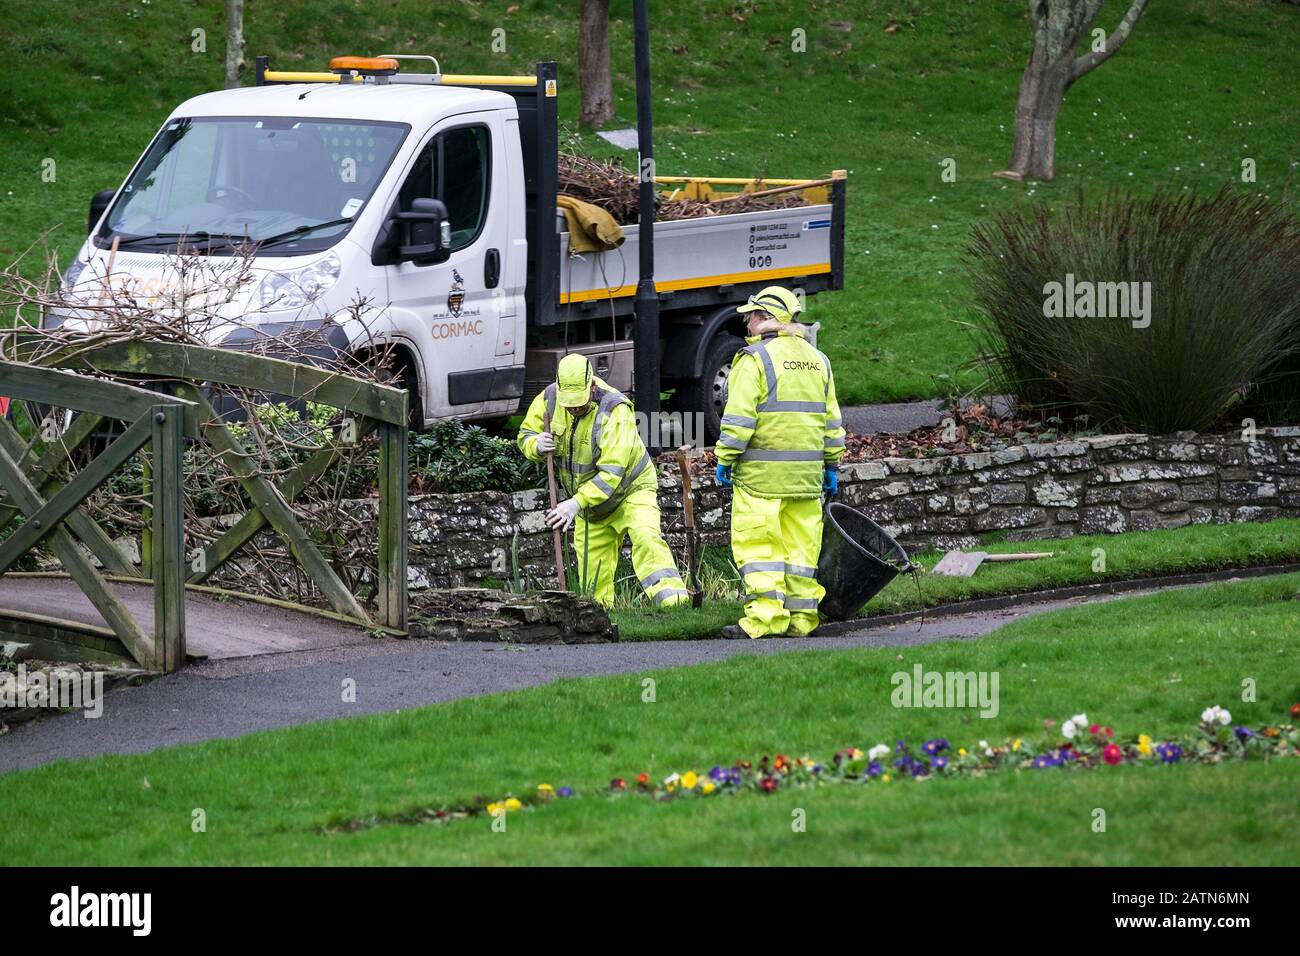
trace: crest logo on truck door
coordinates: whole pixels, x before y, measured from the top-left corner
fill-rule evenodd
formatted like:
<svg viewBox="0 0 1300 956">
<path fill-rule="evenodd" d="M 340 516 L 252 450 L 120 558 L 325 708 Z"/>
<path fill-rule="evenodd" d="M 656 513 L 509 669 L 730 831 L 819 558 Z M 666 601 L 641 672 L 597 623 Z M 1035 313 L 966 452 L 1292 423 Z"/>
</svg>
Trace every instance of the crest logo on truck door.
<svg viewBox="0 0 1300 956">
<path fill-rule="evenodd" d="M 465 296 L 463 279 L 458 270 L 452 268 L 453 280 L 447 299 L 447 305 L 450 315 L 458 318 L 461 314 Z"/>
</svg>

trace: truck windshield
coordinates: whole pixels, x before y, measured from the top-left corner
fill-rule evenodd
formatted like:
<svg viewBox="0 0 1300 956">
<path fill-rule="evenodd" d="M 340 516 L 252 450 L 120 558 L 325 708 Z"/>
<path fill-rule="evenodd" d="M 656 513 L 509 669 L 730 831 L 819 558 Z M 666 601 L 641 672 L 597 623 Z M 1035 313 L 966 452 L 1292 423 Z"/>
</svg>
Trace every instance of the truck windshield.
<svg viewBox="0 0 1300 956">
<path fill-rule="evenodd" d="M 141 252 L 175 247 L 181 235 L 203 251 L 225 254 L 244 244 L 272 240 L 258 254 L 295 256 L 329 247 L 345 234 L 375 189 L 410 127 L 399 123 L 272 117 L 173 118 L 160 132 L 115 201 L 96 236 L 96 244 L 104 248 L 116 236 Z"/>
</svg>

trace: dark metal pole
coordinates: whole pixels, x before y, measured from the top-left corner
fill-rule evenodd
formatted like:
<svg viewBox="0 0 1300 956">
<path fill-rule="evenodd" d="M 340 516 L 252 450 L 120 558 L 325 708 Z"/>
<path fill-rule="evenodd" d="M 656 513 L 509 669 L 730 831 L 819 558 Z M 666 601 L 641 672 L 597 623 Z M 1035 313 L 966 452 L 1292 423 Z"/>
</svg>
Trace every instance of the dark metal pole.
<svg viewBox="0 0 1300 956">
<path fill-rule="evenodd" d="M 635 75 L 636 81 L 640 192 L 639 197 L 639 278 L 635 300 L 634 346 L 634 388 L 637 411 L 647 414 L 651 423 L 650 444 L 658 445 L 657 414 L 660 409 L 659 303 L 654 281 L 654 249 L 655 191 L 653 152 L 648 12 L 648 0 L 634 0 Z"/>
</svg>

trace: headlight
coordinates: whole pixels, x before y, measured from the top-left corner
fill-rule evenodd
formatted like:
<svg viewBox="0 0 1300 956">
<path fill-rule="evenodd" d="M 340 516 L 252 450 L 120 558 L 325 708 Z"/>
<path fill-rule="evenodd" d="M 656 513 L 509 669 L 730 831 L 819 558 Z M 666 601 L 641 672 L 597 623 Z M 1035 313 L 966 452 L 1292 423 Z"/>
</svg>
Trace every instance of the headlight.
<svg viewBox="0 0 1300 956">
<path fill-rule="evenodd" d="M 319 297 L 335 284 L 341 271 L 341 263 L 337 255 L 331 253 L 311 265 L 288 273 L 268 273 L 263 279 L 259 288 L 260 305 L 264 308 L 287 309 L 301 308 Z"/>
<path fill-rule="evenodd" d="M 86 267 L 87 262 L 82 260 L 78 254 L 70 264 L 62 277 L 60 285 L 61 290 L 66 291 L 71 290 L 75 285 L 79 277 Z"/>
</svg>

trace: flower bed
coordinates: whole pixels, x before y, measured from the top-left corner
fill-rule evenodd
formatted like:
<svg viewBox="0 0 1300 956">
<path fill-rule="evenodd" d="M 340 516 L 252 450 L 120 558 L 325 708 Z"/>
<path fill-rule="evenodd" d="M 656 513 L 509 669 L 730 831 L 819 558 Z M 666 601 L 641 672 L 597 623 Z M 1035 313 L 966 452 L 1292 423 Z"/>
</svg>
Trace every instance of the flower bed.
<svg viewBox="0 0 1300 956">
<path fill-rule="evenodd" d="M 1090 720 L 1082 713 L 1063 721 L 1057 734 L 1053 718 L 1044 722 L 1047 734 L 1037 742 L 1016 738 L 994 745 L 983 739 L 973 746 L 954 748 L 946 738 L 932 738 L 915 748 L 899 738 L 892 746 L 881 742 L 864 750 L 854 746 L 843 748 L 826 761 L 806 756 L 793 758 L 780 754 L 715 766 L 702 774 L 691 768 L 656 780 L 647 772 L 613 779 L 605 788 L 591 792 L 613 798 L 638 797 L 661 801 L 745 793 L 771 794 L 788 789 L 806 789 L 835 784 L 880 786 L 901 778 L 919 782 L 937 778 L 980 777 L 993 772 L 1037 771 L 1058 768 L 1080 771 L 1128 765 L 1160 768 L 1189 763 L 1216 764 L 1234 760 L 1271 759 L 1300 756 L 1300 702 L 1289 707 L 1290 722 L 1251 727 L 1233 724 L 1230 712 L 1217 705 L 1204 710 L 1197 728 L 1182 736 L 1157 740 L 1144 732 L 1122 740 L 1111 727 Z M 384 824 L 445 823 L 460 819 L 501 816 L 580 796 L 573 787 L 541 783 L 532 794 L 426 807 L 402 814 L 364 818 L 327 828 L 326 832 L 348 832 Z"/>
</svg>

